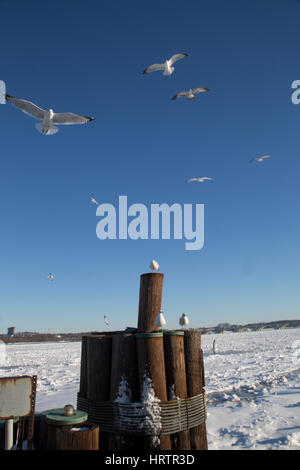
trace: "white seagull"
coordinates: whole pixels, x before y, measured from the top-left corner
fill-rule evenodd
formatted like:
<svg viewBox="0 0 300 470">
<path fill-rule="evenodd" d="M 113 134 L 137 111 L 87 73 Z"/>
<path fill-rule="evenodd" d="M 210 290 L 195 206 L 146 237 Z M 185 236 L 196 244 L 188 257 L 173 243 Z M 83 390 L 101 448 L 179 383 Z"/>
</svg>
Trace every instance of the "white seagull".
<svg viewBox="0 0 300 470">
<path fill-rule="evenodd" d="M 59 129 L 53 124 L 61 125 L 84 124 L 94 120 L 94 118 L 90 117 L 83 116 L 71 113 L 54 113 L 52 109 L 44 110 L 33 103 L 22 99 L 16 98 L 10 95 L 6 94 L 6 100 L 25 113 L 41 121 L 35 125 L 38 131 L 46 135 L 52 135 L 58 132 Z"/>
<path fill-rule="evenodd" d="M 54 278 L 53 274 L 51 273 L 49 273 L 48 276 L 48 278 L 52 281 Z"/>
<path fill-rule="evenodd" d="M 188 183 L 196 181 L 202 183 L 207 180 L 212 180 L 212 178 L 208 177 L 194 177 L 196 178 L 191 178 L 185 181 Z"/>
<path fill-rule="evenodd" d="M 199 88 L 191 89 L 188 91 L 182 91 L 178 93 L 172 97 L 172 100 L 174 100 L 182 96 L 186 96 L 188 100 L 192 100 L 195 99 L 195 95 L 200 93 L 202 92 L 206 92 L 210 91 L 210 89 L 205 87 L 197 87 Z"/>
<path fill-rule="evenodd" d="M 106 325 L 110 325 L 109 324 L 108 320 L 105 314 L 104 317 L 104 321 Z"/>
<path fill-rule="evenodd" d="M 173 73 L 174 69 L 172 66 L 175 62 L 189 55 L 186 53 L 181 54 L 180 52 L 180 54 L 176 54 L 171 57 L 171 58 L 167 60 L 162 64 L 154 64 L 145 69 L 142 73 L 143 74 L 149 73 L 154 71 L 163 70 L 163 75 L 170 75 Z"/>
<path fill-rule="evenodd" d="M 256 158 L 254 158 L 249 161 L 249 163 L 256 161 L 259 162 L 263 162 L 264 159 L 269 158 L 272 156 L 270 155 L 266 155 Z"/>
<path fill-rule="evenodd" d="M 165 319 L 162 311 L 158 311 L 154 324 L 156 326 L 160 328 L 166 324 L 166 320 Z"/>
<path fill-rule="evenodd" d="M 152 260 L 149 267 L 152 271 L 158 271 L 159 269 L 160 268 L 158 263 L 154 260 Z"/>
<path fill-rule="evenodd" d="M 179 324 L 182 326 L 185 326 L 189 324 L 189 320 L 186 314 L 184 313 L 183 313 L 179 320 Z"/>
<path fill-rule="evenodd" d="M 99 204 L 96 200 L 96 198 L 95 200 L 92 196 L 90 200 L 90 201 L 95 204 L 98 205 Z"/>
</svg>

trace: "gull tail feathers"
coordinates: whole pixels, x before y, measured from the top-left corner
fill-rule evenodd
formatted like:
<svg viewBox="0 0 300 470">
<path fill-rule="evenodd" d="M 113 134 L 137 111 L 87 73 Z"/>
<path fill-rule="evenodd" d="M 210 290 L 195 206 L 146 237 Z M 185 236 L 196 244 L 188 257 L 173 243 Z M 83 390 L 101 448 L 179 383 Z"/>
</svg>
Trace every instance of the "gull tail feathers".
<svg viewBox="0 0 300 470">
<path fill-rule="evenodd" d="M 35 124 L 36 129 L 43 134 L 47 135 L 51 135 L 55 134 L 59 131 L 58 127 L 54 126 L 52 126 L 49 128 L 44 129 L 43 125 L 44 124 L 39 122 Z"/>
</svg>

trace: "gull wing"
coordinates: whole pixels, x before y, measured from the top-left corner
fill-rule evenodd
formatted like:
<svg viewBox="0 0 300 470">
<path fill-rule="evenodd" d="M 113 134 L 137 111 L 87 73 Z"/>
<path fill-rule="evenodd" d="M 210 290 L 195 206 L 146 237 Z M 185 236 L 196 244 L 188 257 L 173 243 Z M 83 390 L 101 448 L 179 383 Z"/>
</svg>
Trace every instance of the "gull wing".
<svg viewBox="0 0 300 470">
<path fill-rule="evenodd" d="M 272 156 L 270 155 L 265 155 L 259 158 L 266 159 L 264 158 L 269 158 Z"/>
<path fill-rule="evenodd" d="M 192 182 L 196 181 L 199 181 L 199 178 L 191 178 L 185 181 L 188 183 Z"/>
<path fill-rule="evenodd" d="M 172 65 L 178 60 L 183 58 L 189 55 L 186 53 L 182 53 L 184 54 L 176 54 L 172 56 L 169 60 L 169 64 Z"/>
<path fill-rule="evenodd" d="M 89 117 L 83 116 L 72 113 L 55 113 L 53 117 L 53 124 L 64 125 L 81 124 L 85 124 L 95 119 L 91 117 Z"/>
<path fill-rule="evenodd" d="M 164 70 L 165 68 L 164 64 L 154 64 L 150 66 L 143 71 L 142 74 L 144 74 L 159 70 Z"/>
<path fill-rule="evenodd" d="M 16 98 L 10 95 L 6 94 L 6 100 L 16 107 L 18 108 L 25 113 L 37 119 L 42 120 L 44 119 L 45 111 L 33 103 L 22 99 Z"/>
<path fill-rule="evenodd" d="M 201 177 L 201 180 L 212 180 L 212 178 L 210 177 Z"/>
<path fill-rule="evenodd" d="M 194 88 L 196 89 L 192 90 L 194 94 L 197 94 L 201 92 L 205 92 L 210 91 L 210 89 L 205 87 L 197 87 L 199 88 Z"/>
<path fill-rule="evenodd" d="M 189 92 L 185 91 L 183 91 L 178 93 L 172 97 L 172 100 L 174 100 L 182 96 L 188 96 Z"/>
</svg>

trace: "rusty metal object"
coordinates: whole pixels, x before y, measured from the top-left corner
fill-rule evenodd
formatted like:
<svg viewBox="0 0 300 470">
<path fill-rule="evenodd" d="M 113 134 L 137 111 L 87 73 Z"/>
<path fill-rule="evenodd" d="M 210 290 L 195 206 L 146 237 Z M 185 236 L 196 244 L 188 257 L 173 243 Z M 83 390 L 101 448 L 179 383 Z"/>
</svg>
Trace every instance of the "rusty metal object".
<svg viewBox="0 0 300 470">
<path fill-rule="evenodd" d="M 32 384 L 31 405 L 31 411 L 29 417 L 28 431 L 27 440 L 27 450 L 31 450 L 32 449 L 32 445 L 34 429 L 34 417 L 36 398 L 37 378 L 37 376 L 33 376 L 32 379 Z"/>
<path fill-rule="evenodd" d="M 4 419 L 7 420 L 19 417 L 17 436 L 17 449 L 21 451 L 25 432 L 25 417 L 28 417 L 27 444 L 27 450 L 31 450 L 33 437 L 34 417 L 36 394 L 36 388 L 37 376 L 21 376 L 17 377 L 10 377 L 0 378 L 0 419 Z"/>
<path fill-rule="evenodd" d="M 64 415 L 67 416 L 73 416 L 74 414 L 74 407 L 72 405 L 68 404 L 64 406 Z"/>
<path fill-rule="evenodd" d="M 32 378 L 28 376 L 23 376 L 19 377 L 10 377 L 0 378 L 0 419 L 12 419 L 18 417 L 30 415 L 31 409 L 32 381 Z"/>
</svg>

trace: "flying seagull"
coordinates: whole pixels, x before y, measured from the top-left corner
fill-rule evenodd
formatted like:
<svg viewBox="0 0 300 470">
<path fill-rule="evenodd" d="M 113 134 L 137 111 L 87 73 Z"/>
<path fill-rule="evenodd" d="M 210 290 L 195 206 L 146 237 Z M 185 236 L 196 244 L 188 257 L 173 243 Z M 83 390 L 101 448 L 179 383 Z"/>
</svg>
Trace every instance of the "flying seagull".
<svg viewBox="0 0 300 470">
<path fill-rule="evenodd" d="M 110 325 L 109 324 L 108 320 L 105 314 L 104 317 L 104 321 L 106 325 Z"/>
<path fill-rule="evenodd" d="M 188 183 L 196 181 L 202 183 L 206 180 L 212 180 L 212 178 L 208 177 L 194 177 L 196 178 L 191 178 L 185 181 Z"/>
<path fill-rule="evenodd" d="M 154 64 L 145 69 L 142 73 L 144 74 L 160 70 L 164 70 L 163 75 L 170 75 L 173 73 L 174 69 L 172 66 L 176 61 L 185 57 L 189 55 L 186 53 L 181 54 L 180 52 L 180 54 L 176 54 L 171 57 L 171 58 L 167 60 L 162 64 Z"/>
<path fill-rule="evenodd" d="M 210 91 L 210 89 L 205 87 L 197 87 L 199 88 L 191 89 L 188 91 L 182 91 L 178 93 L 172 97 L 172 100 L 174 100 L 182 96 L 186 96 L 188 100 L 192 100 L 195 99 L 195 95 L 200 93 L 202 92 L 206 92 Z"/>
<path fill-rule="evenodd" d="M 185 325 L 189 324 L 189 320 L 186 314 L 184 313 L 183 313 L 179 320 L 179 324 L 182 326 L 187 326 Z"/>
<path fill-rule="evenodd" d="M 51 273 L 49 273 L 48 276 L 48 278 L 52 281 L 54 278 L 53 274 Z"/>
<path fill-rule="evenodd" d="M 158 271 L 159 269 L 159 264 L 154 260 L 152 260 L 149 267 L 152 271 Z"/>
<path fill-rule="evenodd" d="M 92 197 L 90 200 L 91 202 L 97 205 L 98 205 L 98 202 L 96 201 L 97 200 Z"/>
<path fill-rule="evenodd" d="M 272 156 L 270 155 L 264 155 L 264 156 L 256 158 L 251 159 L 249 162 L 250 163 L 255 161 L 259 162 L 263 162 L 264 159 L 269 158 Z"/>
<path fill-rule="evenodd" d="M 52 109 L 46 111 L 29 101 L 13 97 L 13 96 L 6 94 L 6 100 L 25 113 L 41 121 L 35 125 L 38 131 L 46 135 L 51 135 L 57 133 L 59 129 L 53 124 L 61 125 L 84 124 L 94 120 L 94 118 L 90 117 L 83 116 L 71 113 L 54 113 Z"/>
</svg>

